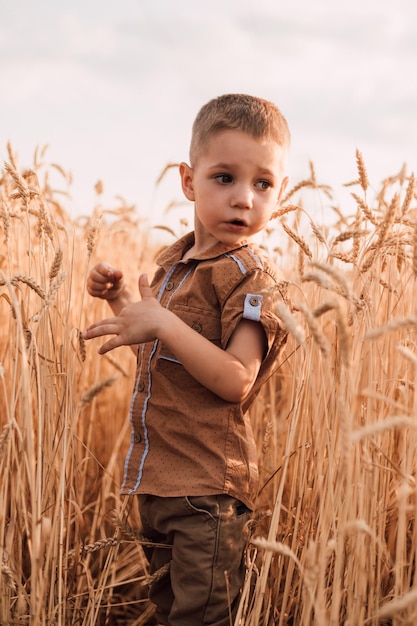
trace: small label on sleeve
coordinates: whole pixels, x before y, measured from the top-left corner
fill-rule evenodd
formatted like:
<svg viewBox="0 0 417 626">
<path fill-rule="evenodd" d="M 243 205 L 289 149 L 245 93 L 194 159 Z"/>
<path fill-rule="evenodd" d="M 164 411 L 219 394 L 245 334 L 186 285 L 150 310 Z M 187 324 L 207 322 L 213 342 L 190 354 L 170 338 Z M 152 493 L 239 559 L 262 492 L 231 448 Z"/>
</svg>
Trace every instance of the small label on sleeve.
<svg viewBox="0 0 417 626">
<path fill-rule="evenodd" d="M 262 296 L 257 294 L 252 294 L 248 293 L 245 298 L 244 307 L 243 318 L 250 320 L 260 322 L 262 300 Z"/>
</svg>

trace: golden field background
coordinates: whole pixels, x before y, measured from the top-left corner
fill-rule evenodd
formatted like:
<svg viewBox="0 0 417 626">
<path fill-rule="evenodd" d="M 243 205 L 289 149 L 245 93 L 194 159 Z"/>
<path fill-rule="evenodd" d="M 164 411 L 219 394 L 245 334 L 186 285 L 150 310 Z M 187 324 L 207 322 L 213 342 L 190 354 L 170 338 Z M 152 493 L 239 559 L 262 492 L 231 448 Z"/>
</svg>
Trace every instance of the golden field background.
<svg viewBox="0 0 417 626">
<path fill-rule="evenodd" d="M 262 243 L 276 260 L 289 283 L 292 308 L 277 311 L 290 335 L 278 372 L 269 382 L 250 411 L 260 456 L 261 488 L 251 527 L 247 556 L 248 573 L 236 625 L 248 626 L 295 625 L 412 625 L 417 623 L 416 524 L 417 398 L 415 392 L 417 361 L 415 292 L 417 276 L 417 210 L 415 177 L 405 168 L 373 187 L 368 180 L 362 154 L 356 152 L 357 179 L 346 184 L 350 194 L 345 206 L 335 206 L 331 189 L 317 181 L 312 163 L 309 178 L 298 182 L 287 194 Z M 159 247 L 156 236 L 121 198 L 112 210 L 102 205 L 102 184 L 96 183 L 97 203 L 85 217 L 71 219 L 63 207 L 63 191 L 51 188 L 51 171 L 62 177 L 62 189 L 70 188 L 70 176 L 59 165 L 46 163 L 45 151 L 36 151 L 32 169 L 22 171 L 11 145 L 0 175 L 0 625 L 153 624 L 153 608 L 147 600 L 148 569 L 142 551 L 135 500 L 118 496 L 129 433 L 128 414 L 135 364 L 129 347 L 99 358 L 95 341 L 85 345 L 79 333 L 91 322 L 108 315 L 107 304 L 87 296 L 85 286 L 89 268 L 100 259 L 121 268 L 134 287 L 140 271 L 151 272 Z M 179 221 L 178 228 L 162 225 L 158 232 L 170 241 L 186 227 Z M 327 215 L 325 224 L 316 222 L 316 213 Z"/>
</svg>

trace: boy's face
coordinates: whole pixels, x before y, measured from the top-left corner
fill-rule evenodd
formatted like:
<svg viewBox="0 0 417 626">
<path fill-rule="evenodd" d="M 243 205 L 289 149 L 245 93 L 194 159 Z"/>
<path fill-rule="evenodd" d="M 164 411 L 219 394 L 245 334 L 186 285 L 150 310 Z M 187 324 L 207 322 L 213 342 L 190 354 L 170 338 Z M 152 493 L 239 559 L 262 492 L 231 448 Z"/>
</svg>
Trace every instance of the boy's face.
<svg viewBox="0 0 417 626">
<path fill-rule="evenodd" d="M 206 148 L 199 155 L 192 168 L 182 162 L 180 169 L 183 190 L 187 199 L 194 202 L 196 243 L 202 251 L 217 241 L 227 244 L 235 245 L 259 232 L 265 227 L 276 208 L 287 182 L 283 172 L 285 157 L 282 147 L 270 140 L 259 140 L 244 132 L 235 130 L 226 130 L 218 133 L 211 138 Z"/>
</svg>

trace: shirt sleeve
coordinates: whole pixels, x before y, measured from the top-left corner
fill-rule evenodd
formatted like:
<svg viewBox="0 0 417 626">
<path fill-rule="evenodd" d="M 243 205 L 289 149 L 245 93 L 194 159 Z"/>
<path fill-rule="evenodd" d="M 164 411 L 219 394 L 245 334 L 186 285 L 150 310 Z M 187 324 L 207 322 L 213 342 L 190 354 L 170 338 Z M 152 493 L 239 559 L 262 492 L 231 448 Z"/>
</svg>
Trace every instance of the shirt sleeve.
<svg viewBox="0 0 417 626">
<path fill-rule="evenodd" d="M 284 287 L 273 279 L 267 272 L 257 269 L 244 276 L 242 280 L 229 295 L 227 299 L 223 304 L 221 321 L 222 333 L 221 342 L 222 348 L 226 349 L 232 334 L 241 320 L 246 319 L 259 322 L 264 329 L 266 341 L 266 349 L 263 361 L 253 390 L 255 394 L 278 366 L 278 357 L 285 344 L 287 334 L 281 325 L 277 313 L 277 302 L 287 301 Z"/>
</svg>

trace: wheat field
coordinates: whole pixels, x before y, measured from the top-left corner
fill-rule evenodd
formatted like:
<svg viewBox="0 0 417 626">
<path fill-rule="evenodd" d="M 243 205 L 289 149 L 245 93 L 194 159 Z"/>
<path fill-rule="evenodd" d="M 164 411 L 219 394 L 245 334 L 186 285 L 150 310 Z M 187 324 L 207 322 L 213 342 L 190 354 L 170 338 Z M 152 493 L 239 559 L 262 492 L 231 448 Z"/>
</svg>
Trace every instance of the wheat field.
<svg viewBox="0 0 417 626">
<path fill-rule="evenodd" d="M 346 183 L 349 199 L 343 207 L 335 205 L 331 188 L 317 180 L 312 163 L 308 177 L 292 186 L 261 242 L 284 271 L 292 304 L 276 311 L 290 334 L 277 374 L 272 377 L 250 411 L 260 458 L 261 486 L 251 526 L 246 558 L 248 571 L 235 626 L 311 626 L 412 625 L 417 623 L 416 554 L 417 397 L 415 393 L 417 366 L 417 311 L 414 303 L 417 278 L 417 210 L 415 178 L 404 165 L 397 174 L 377 183 L 369 181 L 362 153 L 356 152 L 357 179 Z M 46 162 L 46 150 L 37 150 L 31 170 L 20 170 L 18 158 L 9 143 L 7 161 L 0 173 L 0 625 L 80 625 L 154 624 L 153 608 L 147 599 L 148 571 L 143 552 L 135 500 L 118 495 L 129 432 L 128 415 L 135 361 L 128 347 L 99 358 L 95 341 L 85 345 L 80 334 L 87 324 L 107 314 L 106 303 L 90 298 L 84 290 L 89 269 L 100 258 L 122 268 L 133 286 L 140 271 L 152 271 L 159 248 L 153 233 L 121 197 L 113 209 L 102 205 L 102 183 L 96 184 L 96 204 L 82 217 L 71 219 L 63 207 L 63 197 L 70 189 L 70 175 L 60 166 Z M 61 178 L 62 188 L 51 187 L 51 170 Z M 173 239 L 176 229 L 162 225 L 160 231 Z M 316 214 L 326 214 L 325 224 L 317 222 Z"/>
</svg>

